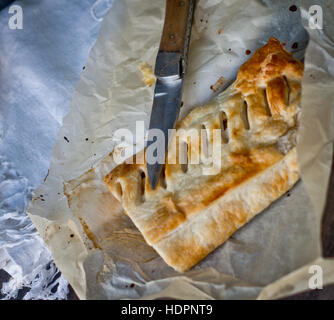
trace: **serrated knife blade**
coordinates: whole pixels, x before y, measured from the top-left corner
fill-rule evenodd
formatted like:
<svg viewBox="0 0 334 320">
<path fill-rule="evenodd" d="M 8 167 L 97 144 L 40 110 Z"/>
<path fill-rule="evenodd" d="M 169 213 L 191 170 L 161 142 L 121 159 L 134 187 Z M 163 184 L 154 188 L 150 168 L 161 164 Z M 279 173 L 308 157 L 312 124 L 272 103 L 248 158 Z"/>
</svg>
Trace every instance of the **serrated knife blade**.
<svg viewBox="0 0 334 320">
<path fill-rule="evenodd" d="M 169 130 L 174 128 L 178 117 L 181 104 L 184 78 L 186 72 L 187 58 L 192 23 L 195 4 L 195 0 L 166 0 L 166 11 L 163 32 L 156 61 L 155 70 L 155 74 L 157 79 L 155 87 L 153 104 L 151 113 L 146 153 L 147 169 L 152 189 L 155 189 L 160 176 L 162 167 L 165 160 L 165 154 L 168 147 L 169 137 Z M 149 151 L 154 149 L 157 143 L 161 143 L 163 152 L 158 148 L 155 153 Z M 158 129 L 162 134 L 163 138 L 159 140 L 159 136 L 156 133 Z"/>
</svg>

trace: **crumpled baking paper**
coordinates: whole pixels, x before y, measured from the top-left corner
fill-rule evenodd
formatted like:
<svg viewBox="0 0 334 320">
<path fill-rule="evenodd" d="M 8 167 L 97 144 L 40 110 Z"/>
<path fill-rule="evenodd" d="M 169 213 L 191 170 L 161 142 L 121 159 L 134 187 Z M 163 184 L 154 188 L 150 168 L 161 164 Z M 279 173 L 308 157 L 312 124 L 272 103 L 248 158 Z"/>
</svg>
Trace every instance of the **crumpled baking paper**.
<svg viewBox="0 0 334 320">
<path fill-rule="evenodd" d="M 334 60 L 334 26 L 333 22 L 334 14 L 333 2 L 329 0 L 318 1 L 316 8 L 314 2 L 309 0 L 301 0 L 301 13 L 303 26 L 307 29 L 310 38 L 305 56 L 305 67 L 302 85 L 302 109 L 298 143 L 297 147 L 302 179 L 310 197 L 316 213 L 317 223 L 314 227 L 318 228 L 320 234 L 320 222 L 325 205 L 330 172 L 332 167 L 333 144 L 334 138 Z M 334 259 L 324 259 L 320 257 L 310 263 L 266 287 L 258 298 L 263 299 L 276 299 L 308 290 L 310 277 L 314 274 L 314 266 L 320 266 L 323 274 L 323 285 L 334 282 Z M 323 25 L 321 29 L 314 29 L 314 23 L 309 21 L 315 13 L 322 14 Z M 317 23 L 321 23 L 318 18 Z"/>
<path fill-rule="evenodd" d="M 334 23 L 333 25 L 334 10 L 332 1 L 327 0 L 320 2 L 320 8 L 322 8 L 323 18 L 323 29 L 311 29 L 309 26 L 310 15 L 308 9 L 313 5 L 313 1 L 304 0 L 302 10 L 303 24 L 311 36 L 305 58 L 305 70 L 302 84 L 303 88 L 302 102 L 303 110 L 301 121 L 300 136 L 298 148 L 299 160 L 302 170 L 302 176 L 317 212 L 321 214 L 324 207 L 329 175 L 330 175 L 332 159 L 334 134 L 334 66 Z"/>
<path fill-rule="evenodd" d="M 98 40 L 90 55 L 72 101 L 70 112 L 65 118 L 53 153 L 48 177 L 36 192 L 28 210 L 31 218 L 53 254 L 56 263 L 81 299 L 118 299 L 131 298 L 152 299 L 161 298 L 184 299 L 240 299 L 271 298 L 273 290 L 259 296 L 264 287 L 275 284 L 280 278 L 317 259 L 320 255 L 319 214 L 314 210 L 303 183 L 299 182 L 294 188 L 235 234 L 226 242 L 191 270 L 182 274 L 176 272 L 166 265 L 153 249 L 148 246 L 138 231 L 124 213 L 117 201 L 112 197 L 103 181 L 103 176 L 116 166 L 109 154 L 120 141 L 114 133 L 118 128 L 126 128 L 135 133 L 136 121 L 143 120 L 147 129 L 153 95 L 153 87 L 144 86 L 139 66 L 142 62 L 154 66 L 163 24 L 164 12 L 164 0 L 115 0 L 112 8 L 104 19 Z M 309 37 L 301 24 L 300 11 L 290 11 L 291 1 L 236 1 L 200 0 L 197 5 L 189 53 L 189 67 L 187 72 L 181 117 L 191 109 L 210 100 L 214 94 L 210 88 L 219 79 L 224 78 L 226 88 L 235 77 L 239 66 L 248 59 L 247 50 L 252 51 L 266 43 L 269 37 L 273 36 L 286 43 L 287 49 L 298 46 L 294 53 L 301 59 Z M 298 281 L 299 277 L 292 277 L 290 288 Z M 132 148 L 132 142 L 125 141 L 122 146 Z"/>
</svg>

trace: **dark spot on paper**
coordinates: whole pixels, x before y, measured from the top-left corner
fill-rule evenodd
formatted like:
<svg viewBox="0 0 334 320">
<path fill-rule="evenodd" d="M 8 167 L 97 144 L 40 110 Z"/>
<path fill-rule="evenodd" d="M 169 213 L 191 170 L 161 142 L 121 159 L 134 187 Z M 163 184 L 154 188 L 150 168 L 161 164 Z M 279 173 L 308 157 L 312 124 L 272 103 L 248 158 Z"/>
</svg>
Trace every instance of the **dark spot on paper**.
<svg viewBox="0 0 334 320">
<path fill-rule="evenodd" d="M 211 84 L 210 89 L 213 90 L 213 85 L 212 86 Z"/>
<path fill-rule="evenodd" d="M 194 86 L 196 83 L 197 82 L 193 82 Z"/>
<path fill-rule="evenodd" d="M 293 12 L 297 11 L 297 6 L 295 5 L 291 5 L 289 8 L 289 10 Z"/>
<path fill-rule="evenodd" d="M 247 49 L 245 52 L 246 55 L 250 55 L 251 54 L 251 50 Z"/>
<path fill-rule="evenodd" d="M 43 194 L 41 194 L 40 197 L 43 197 Z"/>
<path fill-rule="evenodd" d="M 70 237 L 73 238 L 74 236 L 74 234 L 71 234 Z"/>
<path fill-rule="evenodd" d="M 298 47 L 298 42 L 294 42 L 292 45 L 292 49 L 297 49 Z"/>
<path fill-rule="evenodd" d="M 128 288 L 128 285 L 125 285 L 125 288 Z"/>
<path fill-rule="evenodd" d="M 218 32 L 219 36 L 222 32 L 222 29 L 219 29 Z"/>
<path fill-rule="evenodd" d="M 83 70 L 85 70 L 85 66 L 83 66 Z"/>
<path fill-rule="evenodd" d="M 200 22 L 203 22 L 203 19 L 200 19 Z"/>
<path fill-rule="evenodd" d="M 231 51 L 231 48 L 229 48 L 228 51 Z"/>
<path fill-rule="evenodd" d="M 132 288 L 136 285 L 133 283 L 131 283 L 130 286 Z"/>
<path fill-rule="evenodd" d="M 287 195 L 287 197 L 290 197 L 290 192 L 288 190 Z"/>
<path fill-rule="evenodd" d="M 180 106 L 181 108 L 184 104 L 184 102 L 182 100 Z"/>
<path fill-rule="evenodd" d="M 45 201 L 46 200 L 42 198 L 41 201 Z"/>
<path fill-rule="evenodd" d="M 64 137 L 65 141 L 69 143 L 69 139 L 65 136 Z"/>
<path fill-rule="evenodd" d="M 90 139 L 86 138 L 85 141 L 88 141 Z"/>
</svg>

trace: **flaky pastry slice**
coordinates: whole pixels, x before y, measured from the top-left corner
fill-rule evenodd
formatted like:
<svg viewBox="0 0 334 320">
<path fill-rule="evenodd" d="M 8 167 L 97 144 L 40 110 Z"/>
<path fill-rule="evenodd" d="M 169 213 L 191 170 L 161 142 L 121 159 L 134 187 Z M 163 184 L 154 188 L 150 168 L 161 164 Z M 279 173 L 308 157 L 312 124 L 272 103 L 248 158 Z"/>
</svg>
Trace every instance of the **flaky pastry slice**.
<svg viewBox="0 0 334 320">
<path fill-rule="evenodd" d="M 236 81 L 224 92 L 216 97 L 207 105 L 197 108 L 177 124 L 176 131 L 170 141 L 166 163 L 157 188 L 153 191 L 150 186 L 145 163 L 137 164 L 135 160 L 143 155 L 137 154 L 134 158 L 133 164 L 123 163 L 110 172 L 104 179 L 111 192 L 121 203 L 125 211 L 140 231 L 147 242 L 160 254 L 164 261 L 178 271 L 182 272 L 192 267 L 229 238 L 234 232 L 267 207 L 295 184 L 299 177 L 299 170 L 297 161 L 295 144 L 299 110 L 303 64 L 295 59 L 276 39 L 271 38 L 266 45 L 257 50 L 254 54 L 239 70 Z M 190 129 L 198 131 L 200 139 L 192 140 L 178 132 Z M 168 159 L 181 159 L 182 150 L 181 145 L 187 156 L 183 164 L 178 161 L 175 165 Z M 214 139 L 215 129 L 221 129 L 221 141 Z M 209 166 L 205 158 L 212 160 L 213 174 L 208 170 L 204 173 Z M 200 159 L 198 163 L 192 163 L 191 158 Z M 197 157 L 198 153 L 205 154 L 205 157 Z"/>
</svg>

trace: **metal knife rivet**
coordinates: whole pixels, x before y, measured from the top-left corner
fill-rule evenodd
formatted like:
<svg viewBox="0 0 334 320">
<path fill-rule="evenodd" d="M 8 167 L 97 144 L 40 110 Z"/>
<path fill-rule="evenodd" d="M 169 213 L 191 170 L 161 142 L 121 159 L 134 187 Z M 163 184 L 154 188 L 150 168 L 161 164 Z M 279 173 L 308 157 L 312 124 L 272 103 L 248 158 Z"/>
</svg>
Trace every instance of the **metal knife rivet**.
<svg viewBox="0 0 334 320">
<path fill-rule="evenodd" d="M 175 37 L 174 34 L 170 34 L 169 37 L 172 41 Z"/>
</svg>

